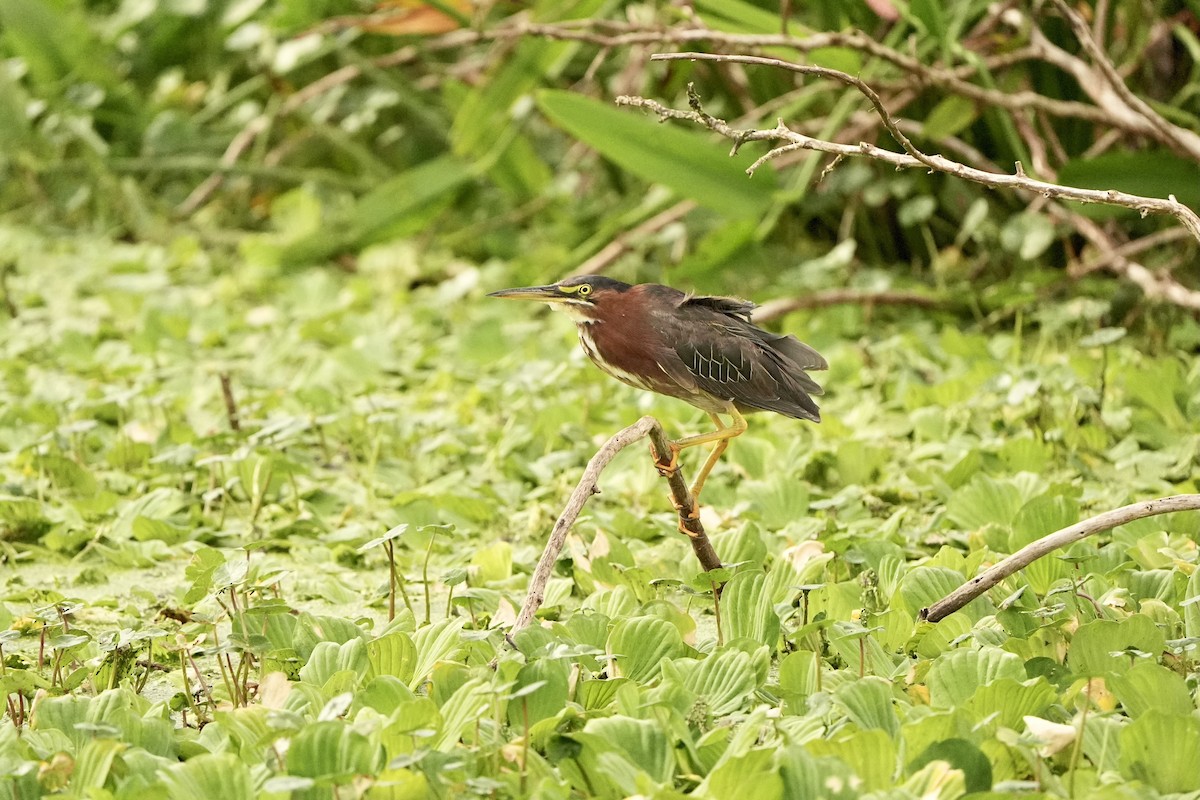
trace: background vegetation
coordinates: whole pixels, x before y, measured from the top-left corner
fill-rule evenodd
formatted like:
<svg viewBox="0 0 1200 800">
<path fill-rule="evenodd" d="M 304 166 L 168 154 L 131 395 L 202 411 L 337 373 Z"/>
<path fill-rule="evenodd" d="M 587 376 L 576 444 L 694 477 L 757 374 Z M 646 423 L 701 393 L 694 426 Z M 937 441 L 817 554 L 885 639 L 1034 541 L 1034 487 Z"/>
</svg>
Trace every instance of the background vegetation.
<svg viewBox="0 0 1200 800">
<path fill-rule="evenodd" d="M 784 20 L 777 5 L 753 2 L 492 4 L 178 0 L 170 3 L 0 0 L 0 421 L 0 685 L 8 703 L 0 737 L 0 797 L 707 797 L 958 797 L 989 792 L 1135 798 L 1199 792 L 1197 515 L 1144 519 L 1045 559 L 936 626 L 918 625 L 918 610 L 1024 543 L 1103 509 L 1195 488 L 1200 459 L 1196 244 L 1175 218 L 982 188 L 954 177 L 795 150 L 743 175 L 765 146 L 747 142 L 731 160 L 728 140 L 612 103 L 633 94 L 686 110 L 692 82 L 706 111 L 747 130 L 785 123 L 822 140 L 899 149 L 855 89 L 767 68 L 647 60 L 661 50 L 752 52 L 840 69 L 867 80 L 918 147 L 969 165 L 1197 205 L 1196 8 L 1122 1 L 1075 5 L 1105 56 L 1090 51 L 1056 4 L 800 3 Z M 793 304 L 769 323 L 816 346 L 830 361 L 822 425 L 755 417 L 706 488 L 705 521 L 731 578 L 717 607 L 646 457 L 627 451 L 612 465 L 567 544 L 537 626 L 504 640 L 548 530 L 597 443 L 644 412 L 682 433 L 706 422 L 687 406 L 620 387 L 586 365 L 564 320 L 481 299 L 492 288 L 552 280 L 578 269 Z M 1144 109 L 1100 83 L 1109 62 Z"/>
</svg>

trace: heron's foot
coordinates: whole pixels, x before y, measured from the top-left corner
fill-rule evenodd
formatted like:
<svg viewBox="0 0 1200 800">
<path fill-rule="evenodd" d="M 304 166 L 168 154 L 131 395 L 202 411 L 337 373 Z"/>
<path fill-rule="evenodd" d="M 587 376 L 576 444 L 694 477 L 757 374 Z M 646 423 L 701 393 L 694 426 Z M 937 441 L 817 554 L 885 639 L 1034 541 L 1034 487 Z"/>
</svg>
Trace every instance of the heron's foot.
<svg viewBox="0 0 1200 800">
<path fill-rule="evenodd" d="M 669 460 L 664 463 L 661 456 L 651 443 L 651 453 L 655 462 L 655 466 L 661 477 L 671 477 L 678 471 L 679 467 L 678 459 L 680 448 L 674 443 L 670 443 Z"/>
</svg>

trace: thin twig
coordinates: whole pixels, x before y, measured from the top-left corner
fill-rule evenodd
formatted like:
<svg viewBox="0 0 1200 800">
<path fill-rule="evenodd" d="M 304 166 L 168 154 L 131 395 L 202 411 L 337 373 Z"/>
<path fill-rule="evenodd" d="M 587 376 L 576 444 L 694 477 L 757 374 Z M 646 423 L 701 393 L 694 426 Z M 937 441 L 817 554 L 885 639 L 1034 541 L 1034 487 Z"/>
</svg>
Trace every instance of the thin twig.
<svg viewBox="0 0 1200 800">
<path fill-rule="evenodd" d="M 735 131 L 723 122 L 695 109 L 690 113 L 666 109 L 668 116 L 692 119 L 734 140 L 735 148 L 745 141 L 762 140 L 786 141 L 798 147 L 845 155 L 867 155 L 900 168 L 924 167 L 994 188 L 1019 188 L 1035 192 L 1049 198 L 1127 207 L 1142 213 L 1165 213 L 1176 217 L 1200 242 L 1200 216 L 1170 195 L 1166 199 L 1145 197 L 1115 190 L 1097 190 L 1076 188 L 1037 180 L 1024 175 L 989 172 L 958 163 L 939 155 L 930 155 L 920 151 L 900 129 L 874 90 L 858 78 L 837 70 L 809 65 L 796 64 L 778 59 L 753 56 L 688 52 L 653 54 L 652 60 L 728 61 L 772 67 L 798 73 L 826 77 L 857 89 L 869 100 L 886 128 L 905 153 L 887 151 L 864 142 L 856 146 L 823 141 L 794 132 L 780 122 L 776 128 L 768 131 Z M 647 107 L 665 116 L 642 98 L 618 97 L 617 104 Z M 751 172 L 756 166 L 771 157 L 770 152 L 746 171 Z"/>
<path fill-rule="evenodd" d="M 1008 577 L 1049 553 L 1090 536 L 1142 518 L 1179 511 L 1200 510 L 1200 494 L 1185 494 L 1156 499 L 1128 505 L 1096 516 L 1050 534 L 1029 544 L 969 581 L 942 599 L 920 612 L 920 619 L 935 623 L 957 611 Z"/>
<path fill-rule="evenodd" d="M 685 216 L 697 207 L 697 202 L 690 200 L 683 200 L 629 230 L 619 233 L 606 245 L 576 268 L 569 277 L 601 273 L 618 258 L 630 249 L 632 243 L 657 232 Z"/>
<path fill-rule="evenodd" d="M 648 436 L 658 453 L 669 452 L 669 442 L 659 422 L 651 416 L 646 416 L 612 436 L 590 460 L 580 480 L 555 524 L 531 579 L 524 604 L 509 632 L 510 636 L 529 625 L 544 599 L 545 589 L 568 534 L 589 498 L 599 492 L 597 484 L 601 473 L 619 451 Z M 679 512 L 681 529 L 687 534 L 698 559 L 706 571 L 718 568 L 721 564 L 697 517 L 690 492 L 679 471 L 675 470 L 667 476 L 672 498 Z"/>
<path fill-rule="evenodd" d="M 899 153 L 865 142 L 854 145 L 822 140 L 791 130 L 780 120 L 775 128 L 767 130 L 738 130 L 703 111 L 694 90 L 689 86 L 690 111 L 669 108 L 654 100 L 633 96 L 617 97 L 616 104 L 648 109 L 663 119 L 681 119 L 702 125 L 732 140 L 734 154 L 747 141 L 783 141 L 746 168 L 749 175 L 764 163 L 788 152 L 803 149 L 825 152 L 840 156 L 866 157 L 887 163 L 897 168 L 924 168 L 948 174 L 986 186 L 1028 192 L 1050 199 L 1123 206 L 1142 213 L 1169 213 L 1180 221 L 1192 237 L 1200 242 L 1200 216 L 1170 195 L 1165 199 L 1144 197 L 1114 190 L 1095 190 L 1064 186 L 1034 179 L 1020 172 L 1009 174 L 967 166 L 940 155 L 929 155 L 918 150 L 902 131 L 873 90 L 863 91 L 889 131 L 906 152 Z M 1110 260 L 1105 267 L 1136 284 L 1149 299 L 1200 310 L 1200 292 L 1186 288 L 1167 274 L 1157 274 L 1139 264 L 1118 257 Z M 826 76 L 861 90 L 866 85 L 857 78 L 827 68 L 794 64 L 776 59 L 722 54 L 679 53 L 653 55 L 655 60 L 730 60 L 776 67 L 799 73 Z M 1089 236 L 1094 242 L 1103 243 L 1103 238 Z"/>
<path fill-rule="evenodd" d="M 219 373 L 219 379 L 223 398 L 226 410 L 228 423 L 231 429 L 235 432 L 241 432 L 240 419 L 236 402 L 233 392 L 231 380 L 230 376 L 228 372 L 223 371 Z"/>
</svg>

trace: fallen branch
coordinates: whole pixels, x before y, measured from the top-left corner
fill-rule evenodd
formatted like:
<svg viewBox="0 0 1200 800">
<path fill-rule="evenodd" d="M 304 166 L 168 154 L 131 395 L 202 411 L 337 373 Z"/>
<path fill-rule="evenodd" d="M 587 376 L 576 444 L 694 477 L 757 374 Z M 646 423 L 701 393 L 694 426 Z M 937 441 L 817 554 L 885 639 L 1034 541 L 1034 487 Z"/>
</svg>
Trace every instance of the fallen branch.
<svg viewBox="0 0 1200 800">
<path fill-rule="evenodd" d="M 511 636 L 529 625 L 544 599 L 544 592 L 566 538 L 588 499 L 599 492 L 597 484 L 601 473 L 620 451 L 643 438 L 649 438 L 655 454 L 655 464 L 659 465 L 659 455 L 669 452 L 670 444 L 659 422 L 651 416 L 646 416 L 612 436 L 589 461 L 579 482 L 554 526 L 531 579 L 524 604 L 509 632 Z M 679 514 L 681 532 L 686 534 L 701 565 L 707 571 L 719 568 L 721 563 L 699 520 L 690 491 L 679 470 L 676 469 L 666 474 L 673 501 Z"/>
<path fill-rule="evenodd" d="M 1096 516 L 1055 532 L 1035 541 L 999 562 L 919 613 L 920 619 L 935 623 L 957 611 L 1010 576 L 1049 553 L 1090 536 L 1142 518 L 1179 511 L 1200 510 L 1200 494 L 1185 494 L 1156 499 L 1125 506 Z"/>
</svg>

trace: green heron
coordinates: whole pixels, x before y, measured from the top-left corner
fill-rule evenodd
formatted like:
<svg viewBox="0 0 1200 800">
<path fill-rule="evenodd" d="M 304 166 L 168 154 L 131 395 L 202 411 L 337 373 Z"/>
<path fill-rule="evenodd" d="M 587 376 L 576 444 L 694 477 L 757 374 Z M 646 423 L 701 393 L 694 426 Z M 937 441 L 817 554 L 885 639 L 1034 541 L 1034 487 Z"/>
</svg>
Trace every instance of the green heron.
<svg viewBox="0 0 1200 800">
<path fill-rule="evenodd" d="M 673 442 L 670 462 L 661 468 L 673 471 L 680 449 L 710 443 L 716 444 L 690 489 L 697 509 L 704 482 L 731 440 L 748 429 L 742 413 L 759 410 L 772 411 L 794 418 L 820 422 L 819 409 L 811 397 L 824 392 L 805 370 L 826 370 L 828 362 L 812 348 L 790 335 L 773 334 L 757 327 L 749 321 L 754 303 L 729 297 L 689 295 L 667 286 L 655 284 L 631 285 L 605 277 L 590 275 L 570 278 L 553 285 L 508 289 L 487 296 L 543 302 L 568 314 L 576 322 L 582 349 L 602 371 L 636 388 L 684 400 L 707 413 L 718 428 L 711 432 L 688 436 Z M 721 418 L 722 413 L 733 420 L 728 427 Z"/>
</svg>

